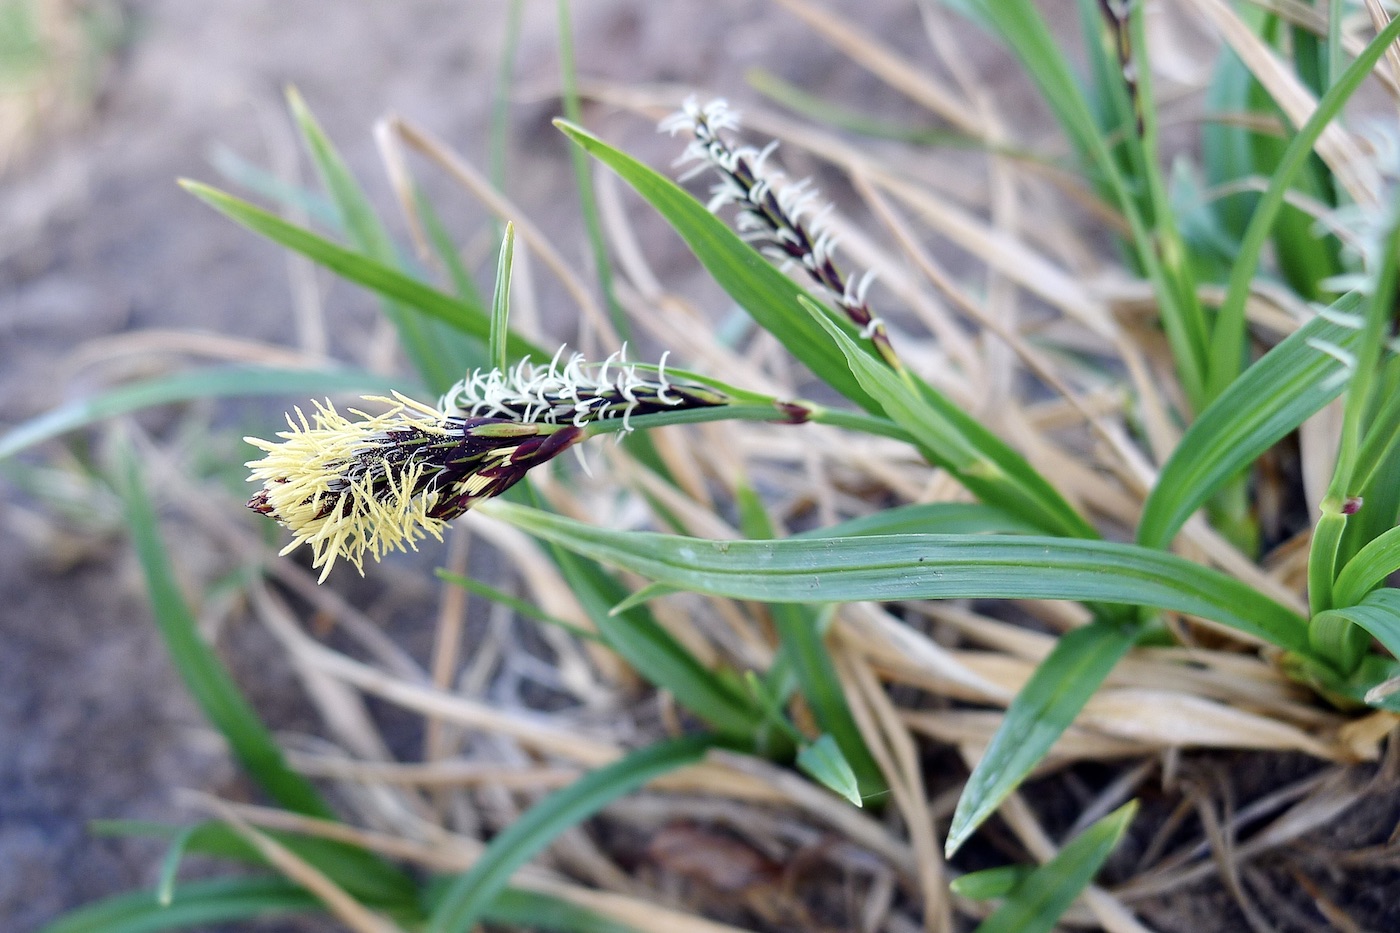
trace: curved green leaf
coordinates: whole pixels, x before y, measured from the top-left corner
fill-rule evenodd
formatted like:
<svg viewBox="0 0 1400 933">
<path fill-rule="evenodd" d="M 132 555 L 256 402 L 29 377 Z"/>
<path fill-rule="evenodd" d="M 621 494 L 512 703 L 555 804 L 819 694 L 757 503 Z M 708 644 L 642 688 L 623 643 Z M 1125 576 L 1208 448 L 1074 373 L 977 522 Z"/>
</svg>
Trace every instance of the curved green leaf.
<svg viewBox="0 0 1400 933">
<path fill-rule="evenodd" d="M 978 927 L 975 933 L 1049 933 L 1074 900 L 1087 887 L 1119 843 L 1137 810 L 1137 801 L 1132 801 L 1099 820 L 1064 846 L 1056 856 L 1035 870 L 1011 892 L 1006 903 Z"/>
<path fill-rule="evenodd" d="M 719 541 L 649 533 L 612 531 L 497 500 L 482 509 L 532 534 L 599 561 L 636 572 L 656 582 L 690 591 L 770 602 L 833 602 L 943 598 L 1042 598 L 1147 606 L 1201 616 L 1294 651 L 1306 645 L 1306 622 L 1295 613 L 1227 575 L 1159 551 L 1121 543 L 1046 537 L 985 535 L 899 535 L 760 541 Z"/>
<path fill-rule="evenodd" d="M 322 909 L 321 903 L 312 895 L 296 885 L 278 878 L 238 878 L 223 880 L 188 882 L 177 889 L 169 905 L 162 906 L 152 892 L 140 892 L 112 897 L 70 913 L 42 929 L 41 933 L 156 933 L 167 930 L 202 928 L 210 924 L 272 917 L 291 912 L 310 912 Z"/>
<path fill-rule="evenodd" d="M 1007 896 L 1033 872 L 1032 867 L 1025 865 L 1006 865 L 993 868 L 970 872 L 952 880 L 949 887 L 954 894 L 974 900 L 988 900 Z"/>
<path fill-rule="evenodd" d="M 1313 114 L 1291 139 L 1272 175 L 1269 186 L 1255 208 L 1235 259 L 1225 298 L 1218 311 L 1209 346 L 1209 397 L 1213 399 L 1221 395 L 1231 383 L 1243 362 L 1246 329 L 1245 308 L 1252 280 L 1270 231 L 1285 203 L 1286 194 L 1313 152 L 1313 147 L 1353 94 L 1370 74 L 1380 58 L 1400 34 L 1400 18 L 1384 28 L 1319 100 Z"/>
<path fill-rule="evenodd" d="M 1258 456 L 1341 393 L 1345 385 L 1345 365 L 1318 346 L 1334 346 L 1348 351 L 1362 338 L 1358 330 L 1319 315 L 1281 342 L 1232 383 L 1192 424 L 1168 460 L 1146 502 L 1137 534 L 1138 543 L 1148 547 L 1165 548 L 1192 513 Z M 1334 314 L 1349 314 L 1361 307 L 1360 296 L 1348 295 L 1331 306 Z"/>
<path fill-rule="evenodd" d="M 717 741 L 714 736 L 702 735 L 667 741 L 635 752 L 612 764 L 599 769 L 539 802 L 492 840 L 473 869 L 454 882 L 434 910 L 426 929 L 427 933 L 467 933 L 491 904 L 515 871 L 554 841 L 562 833 L 578 825 L 612 801 L 635 790 L 656 777 L 699 760 Z"/>
<path fill-rule="evenodd" d="M 799 751 L 796 762 L 798 768 L 821 784 L 839 795 L 857 807 L 862 807 L 862 793 L 854 770 L 842 753 L 835 739 L 829 734 L 823 734 L 817 740 Z"/>
<path fill-rule="evenodd" d="M 1319 618 L 1331 616 L 1340 617 L 1362 629 L 1377 640 L 1394 656 L 1400 659 L 1400 589 L 1386 588 L 1373 591 L 1358 604 L 1318 614 Z"/>
<path fill-rule="evenodd" d="M 984 754 L 972 772 L 955 809 L 945 847 L 950 857 L 994 811 L 1046 754 L 1143 631 L 1142 624 L 1100 621 L 1064 634 L 1008 707 L 1005 717 Z"/>
<path fill-rule="evenodd" d="M 320 178 L 339 214 L 342 227 L 353 245 L 368 258 L 389 267 L 402 266 L 397 249 L 353 175 L 296 90 L 288 89 L 287 96 L 289 107 Z M 461 377 L 467 369 L 485 364 L 480 343 L 442 321 L 427 317 L 385 296 L 382 306 L 410 360 L 434 393 L 440 394 Z M 472 316 L 481 316 L 485 311 L 459 299 Z"/>
<path fill-rule="evenodd" d="M 100 395 L 71 401 L 12 428 L 0 438 L 0 460 L 47 440 L 105 419 L 150 407 L 201 398 L 276 395 L 306 395 L 352 391 L 387 392 L 394 388 L 404 388 L 403 382 L 364 372 L 344 370 L 303 370 L 254 367 L 229 367 L 171 374 L 104 390 Z"/>
<path fill-rule="evenodd" d="M 488 359 L 490 367 L 504 371 L 510 363 L 507 345 L 509 330 L 510 292 L 513 269 L 514 239 L 514 224 L 507 221 L 498 258 L 492 308 Z"/>
<path fill-rule="evenodd" d="M 1041 531 L 1077 537 L 1098 537 L 1093 528 L 1014 450 L 939 393 L 908 373 L 903 380 L 883 361 L 871 356 L 818 308 L 801 297 L 803 305 L 840 348 L 861 387 L 872 396 L 889 417 L 907 431 L 928 460 L 947 469 L 978 498 L 1033 521 Z"/>
<path fill-rule="evenodd" d="M 967 534 L 997 533 L 1014 534 L 1033 534 L 1038 530 L 1035 525 L 1000 509 L 983 503 L 936 502 L 898 506 L 826 527 L 795 533 L 792 538 L 845 537 L 869 535 L 915 533 Z"/>
<path fill-rule="evenodd" d="M 809 295 L 677 184 L 580 127 L 559 119 L 554 124 L 588 153 L 611 168 L 667 220 L 714 279 L 761 326 L 770 332 L 820 379 L 867 410 L 878 412 L 878 407 L 851 374 L 840 350 L 815 326 L 798 300 Z M 842 328 L 854 335 L 853 326 L 827 312 Z"/>
<path fill-rule="evenodd" d="M 181 180 L 182 187 L 237 223 L 307 257 L 345 279 L 419 311 L 483 342 L 489 341 L 490 322 L 486 310 L 438 290 L 354 250 L 348 249 L 238 198 L 198 182 Z M 548 359 L 550 355 L 516 334 L 509 337 L 509 348 L 513 358 L 532 356 L 536 359 Z"/>
<path fill-rule="evenodd" d="M 1400 527 L 1393 527 L 1366 544 L 1346 565 L 1338 575 L 1334 589 L 1334 600 L 1339 607 L 1352 606 L 1362 601 L 1372 590 L 1381 585 L 1390 574 L 1400 570 Z"/>
<path fill-rule="evenodd" d="M 133 540 L 145 575 L 153 615 L 174 667 L 204 714 L 225 738 L 235 758 L 270 797 L 291 811 L 318 818 L 335 819 L 334 812 L 307 778 L 290 769 L 274 738 L 251 707 L 215 651 L 199 633 L 197 621 L 180 590 L 161 538 L 154 506 L 144 486 L 138 464 L 130 451 L 126 451 L 117 481 L 125 503 Z M 388 891 L 412 891 L 412 881 L 388 863 L 358 847 L 338 842 L 325 842 L 327 853 L 342 861 L 357 878 Z"/>
<path fill-rule="evenodd" d="M 177 583 L 159 531 L 155 509 L 143 483 L 139 463 L 128 449 L 121 464 L 122 472 L 118 478 L 133 539 L 145 576 L 153 614 L 174 666 L 205 715 L 228 741 L 234 755 L 268 794 L 292 811 L 331 820 L 335 815 L 309 780 L 288 768 L 281 750 L 239 689 L 212 647 L 201 637 L 196 620 Z"/>
</svg>

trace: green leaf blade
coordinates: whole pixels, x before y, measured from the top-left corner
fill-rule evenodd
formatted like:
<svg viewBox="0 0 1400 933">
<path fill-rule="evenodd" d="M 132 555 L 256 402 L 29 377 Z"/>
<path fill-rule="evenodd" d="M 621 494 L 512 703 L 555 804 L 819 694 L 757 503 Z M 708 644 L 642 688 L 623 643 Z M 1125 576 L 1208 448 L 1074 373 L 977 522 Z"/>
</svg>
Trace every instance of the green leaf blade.
<svg viewBox="0 0 1400 933">
<path fill-rule="evenodd" d="M 1117 663 L 1133 645 L 1143 629 L 1140 624 L 1096 622 L 1060 637 L 1050 655 L 1039 665 L 1013 701 L 987 749 L 970 776 L 953 814 L 945 850 L 950 857 L 997 808 L 1054 745 Z"/>
<path fill-rule="evenodd" d="M 1137 804 L 1134 800 L 1101 819 L 1063 847 L 1053 859 L 1036 869 L 1012 891 L 1006 903 L 978 927 L 976 933 L 1049 933 L 1072 903 L 1089 884 L 1121 840 L 1137 810 Z"/>
<path fill-rule="evenodd" d="M 104 390 L 101 394 L 71 401 L 12 428 L 0 437 L 0 461 L 45 441 L 112 417 L 152 407 L 203 398 L 312 395 L 353 391 L 385 393 L 403 384 L 378 375 L 350 370 L 303 370 L 240 366 L 175 373 Z"/>
<path fill-rule="evenodd" d="M 855 806 L 862 807 L 862 792 L 854 770 L 843 754 L 835 739 L 829 734 L 823 734 L 816 741 L 800 750 L 796 762 L 799 769 Z"/>
<path fill-rule="evenodd" d="M 556 121 L 556 126 L 593 157 L 610 167 L 669 222 L 719 285 L 765 329 L 774 335 L 789 351 L 831 387 L 867 410 L 878 412 L 878 407 L 852 376 L 839 350 L 811 325 L 809 314 L 799 303 L 799 297 L 811 297 L 712 214 L 701 203 L 669 179 L 583 129 L 565 121 Z M 843 322 L 852 334 L 855 330 Z"/>
<path fill-rule="evenodd" d="M 1146 547 L 1166 547 L 1192 513 L 1266 450 L 1341 393 L 1345 385 L 1345 366 L 1318 346 L 1327 343 L 1348 350 L 1361 339 L 1359 331 L 1319 315 L 1277 345 L 1234 382 L 1194 421 L 1168 460 L 1144 506 L 1136 540 Z M 1360 306 L 1359 296 L 1349 295 L 1332 306 L 1332 313 L 1352 313 Z"/>
<path fill-rule="evenodd" d="M 485 310 L 434 288 L 364 254 L 337 244 L 301 227 L 288 223 L 276 215 L 212 187 L 188 180 L 181 180 L 182 187 L 233 221 L 312 260 L 345 279 L 441 321 L 483 343 L 489 340 L 490 322 Z M 537 359 L 547 359 L 549 354 L 515 334 L 508 339 L 512 357 L 532 356 Z"/>
<path fill-rule="evenodd" d="M 1092 539 L 1098 534 L 1021 455 L 934 389 L 906 372 L 904 379 L 854 341 L 819 307 L 800 297 L 813 319 L 832 337 L 860 385 L 898 425 L 907 431 L 928 460 L 949 470 L 965 486 L 984 501 L 1032 521 L 1042 531 Z"/>
<path fill-rule="evenodd" d="M 717 743 L 713 736 L 701 735 L 667 741 L 632 753 L 617 762 L 597 770 L 535 805 L 490 842 L 475 867 L 453 883 L 433 912 L 426 929 L 427 933 L 466 933 L 484 913 L 517 869 L 549 845 L 558 835 L 584 821 L 613 800 L 630 793 L 656 777 L 700 760 L 706 751 Z"/>
<path fill-rule="evenodd" d="M 288 89 L 288 103 L 300 133 L 324 186 L 337 209 L 350 240 L 364 255 L 387 267 L 401 266 L 397 249 L 353 175 L 296 90 Z M 442 393 L 469 368 L 481 363 L 480 342 L 467 339 L 464 333 L 386 296 L 383 302 L 384 312 L 394 326 L 405 351 L 424 380 L 435 393 Z M 475 315 L 484 313 L 478 308 L 472 308 Z"/>
<path fill-rule="evenodd" d="M 271 797 L 292 811 L 319 818 L 334 819 L 334 813 L 307 779 L 288 768 L 281 751 L 216 654 L 199 633 L 197 622 L 179 587 L 160 536 L 154 505 L 145 489 L 135 456 L 127 451 L 120 481 L 133 539 L 145 575 L 154 618 L 178 673 L 208 719 L 228 741 L 234 755 Z"/>
<path fill-rule="evenodd" d="M 1392 573 L 1400 569 L 1400 527 L 1392 527 L 1366 544 L 1345 566 L 1338 575 L 1334 589 L 1334 597 L 1338 607 L 1348 607 L 1360 602 Z"/>
<path fill-rule="evenodd" d="M 537 536 L 601 562 L 636 572 L 656 582 L 695 592 L 771 602 L 815 603 L 943 598 L 1037 598 L 1147 606 L 1207 618 L 1292 651 L 1306 645 L 1306 622 L 1295 613 L 1227 575 L 1162 552 L 1114 542 L 1030 536 L 976 535 L 897 535 L 757 541 L 720 541 L 596 528 L 554 515 L 498 501 L 486 504 L 483 510 Z"/>
<path fill-rule="evenodd" d="M 188 882 L 177 889 L 169 905 L 161 905 L 153 892 L 141 892 L 115 896 L 69 913 L 43 928 L 41 933 L 157 933 L 168 930 L 202 928 L 210 924 L 248 920 L 321 910 L 322 906 L 314 896 L 287 881 L 273 878 L 239 878 L 225 880 Z"/>
</svg>

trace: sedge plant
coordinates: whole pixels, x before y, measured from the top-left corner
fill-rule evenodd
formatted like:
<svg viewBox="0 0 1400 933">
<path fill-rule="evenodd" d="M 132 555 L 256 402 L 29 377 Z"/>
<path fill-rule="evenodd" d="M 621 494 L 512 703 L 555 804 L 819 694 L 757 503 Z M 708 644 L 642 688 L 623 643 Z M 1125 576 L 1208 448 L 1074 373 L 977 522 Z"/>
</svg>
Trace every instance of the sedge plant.
<svg viewBox="0 0 1400 933">
<path fill-rule="evenodd" d="M 1135 805 L 1111 806 L 1056 852 L 1026 842 L 1040 863 L 948 877 L 950 860 L 999 807 L 1022 839 L 1037 839 L 1015 792 L 1034 771 L 1078 757 L 1130 755 L 1191 745 L 1296 749 L 1339 760 L 1376 753 L 1342 728 L 1349 717 L 1400 713 L 1400 602 L 1385 580 L 1400 567 L 1400 499 L 1389 481 L 1400 450 L 1395 304 L 1400 243 L 1400 150 L 1393 134 L 1359 135 L 1341 115 L 1400 33 L 1391 23 L 1359 42 L 1341 20 L 1285 24 L 1276 12 L 1246 20 L 1210 0 L 1190 3 L 1225 36 L 1209 98 L 1217 104 L 1202 153 L 1215 198 L 1189 198 L 1188 172 L 1168 173 L 1159 144 L 1161 113 L 1140 5 L 1081 2 L 1091 69 L 1082 82 L 1031 3 L 953 3 L 998 38 L 1023 65 L 1069 141 L 1068 157 L 1028 160 L 1023 142 L 975 135 L 972 98 L 927 94 L 999 170 L 1032 161 L 1114 223 L 1118 263 L 1143 282 L 1150 318 L 1125 322 L 1048 262 L 877 162 L 844 161 L 924 282 L 887 262 L 888 291 L 836 252 L 840 232 L 862 242 L 808 183 L 788 179 L 725 103 L 690 99 L 660 127 L 683 140 L 681 183 L 570 121 L 557 122 L 578 153 L 614 173 L 667 222 L 755 330 L 739 341 L 649 321 L 654 339 L 695 357 L 692 369 L 629 362 L 621 346 L 593 361 L 512 327 L 510 286 L 517 227 L 506 226 L 490 299 L 480 295 L 427 200 L 403 199 L 425 255 L 448 272 L 453 292 L 429 285 L 399 251 L 301 99 L 291 108 L 333 209 L 336 240 L 203 184 L 186 188 L 235 221 L 377 293 L 417 376 L 397 386 L 352 370 L 217 372 L 138 383 L 15 429 L 0 441 L 5 454 L 114 413 L 205 394 L 375 391 L 349 418 L 327 398 L 289 416 L 279 441 L 253 437 L 251 510 L 284 526 L 324 580 L 445 534 L 454 519 L 510 547 L 549 609 L 452 572 L 446 583 L 534 617 L 562 636 L 620 659 L 683 711 L 672 735 L 631 750 L 481 709 L 435 683 L 385 686 L 383 674 L 314 643 L 260 581 L 251 590 L 305 670 L 490 731 L 589 772 L 539 800 L 485 845 L 396 844 L 345 823 L 276 745 L 198 632 L 173 576 L 137 460 L 128 455 L 118 476 L 159 621 L 176 663 L 211 720 L 283 815 L 217 804 L 198 827 L 111 826 L 172 839 L 161 890 L 101 904 L 50 929 L 160 929 L 277 910 L 326 909 L 351 928 L 465 931 L 481 919 L 548 929 L 673 929 L 687 922 L 637 898 L 605 897 L 520 869 L 569 830 L 645 785 L 705 789 L 740 802 L 776 798 L 889 858 L 914 909 L 935 930 L 975 917 L 981 930 L 1049 930 L 1090 882 L 1127 830 Z M 1289 574 L 1261 570 L 1257 465 L 1328 405 L 1341 407 L 1340 434 L 1308 447 L 1329 471 Z M 985 258 L 994 286 L 1007 281 L 1036 296 L 1075 337 L 1027 340 L 1012 316 L 990 314 L 927 255 L 891 198 Z M 1054 403 L 979 405 L 978 388 L 997 384 L 958 321 L 926 300 L 931 287 L 1014 352 Z M 912 735 L 956 745 L 973 768 L 939 841 Z M 245 860 L 278 872 L 244 881 L 175 884 L 186 850 Z M 816 522 L 781 492 L 815 462 L 856 477 L 883 497 L 815 486 Z M 476 176 L 424 131 L 398 122 L 384 135 L 464 179 Z M 934 642 L 913 621 L 925 615 L 1006 652 L 1010 666 Z M 562 453 L 600 454 L 633 491 L 627 510 Z M 1006 711 L 896 709 L 885 682 Z M 953 600 L 1019 601 L 1050 630 L 1030 633 Z M 647 298 L 600 271 L 611 329 L 631 330 L 621 312 Z M 593 184 L 580 183 L 597 262 L 610 255 Z M 782 365 L 753 365 L 741 352 L 757 331 L 783 351 Z M 897 301 L 913 304 L 944 344 L 932 353 Z M 811 6 L 789 3 L 834 40 L 852 32 Z M 1124 901 L 1090 890 L 1088 908 L 1123 923 Z M 1331 711 L 1301 709 L 1288 684 L 1306 684 Z M 863 64 L 922 88 L 864 45 Z M 897 813 L 899 839 L 855 808 Z M 1262 133 L 1240 113 L 1253 108 L 1274 119 Z M 699 200 L 683 186 L 704 175 L 714 187 Z M 1252 694 L 1240 666 L 1274 693 Z M 1060 435 L 1070 421 L 1097 441 Z M 1125 665 L 1145 687 L 1114 681 Z M 426 883 L 395 858 L 437 874 Z"/>
</svg>

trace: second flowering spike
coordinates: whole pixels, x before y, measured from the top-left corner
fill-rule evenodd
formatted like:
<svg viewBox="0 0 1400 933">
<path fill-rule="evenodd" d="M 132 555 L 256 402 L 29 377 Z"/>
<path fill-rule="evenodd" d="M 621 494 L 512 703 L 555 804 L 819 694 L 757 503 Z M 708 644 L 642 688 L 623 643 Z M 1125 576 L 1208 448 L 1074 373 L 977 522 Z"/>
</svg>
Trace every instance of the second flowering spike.
<svg viewBox="0 0 1400 933">
<path fill-rule="evenodd" d="M 687 100 L 682 110 L 663 121 L 658 129 L 673 135 L 684 133 L 692 137 L 678 163 L 697 162 L 695 173 L 711 167 L 719 178 L 707 207 L 713 213 L 730 204 L 737 207 L 735 226 L 740 235 L 776 261 L 800 265 L 810 279 L 827 291 L 852 323 L 891 367 L 902 369 L 881 319 L 874 315 L 865 297 L 874 275 L 847 276 L 834 261 L 837 239 L 825 221 L 831 205 L 824 205 L 809 180 L 793 182 L 767 164 L 778 143 L 773 141 L 762 149 L 734 145 L 725 134 L 740 129 L 739 116 L 720 98 L 701 106 L 694 98 Z"/>
</svg>

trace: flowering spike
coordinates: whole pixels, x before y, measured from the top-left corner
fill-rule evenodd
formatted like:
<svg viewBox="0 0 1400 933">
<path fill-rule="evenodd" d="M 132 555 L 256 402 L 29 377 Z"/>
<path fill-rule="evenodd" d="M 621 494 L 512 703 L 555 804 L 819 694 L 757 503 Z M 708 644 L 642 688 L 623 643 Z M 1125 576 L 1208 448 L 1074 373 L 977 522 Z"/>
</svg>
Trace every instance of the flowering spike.
<svg viewBox="0 0 1400 933">
<path fill-rule="evenodd" d="M 665 355 L 654 373 L 626 360 L 625 347 L 599 364 L 588 364 L 580 353 L 573 353 L 564 361 L 562 346 L 547 366 L 534 366 L 527 358 L 509 370 L 476 370 L 450 389 L 441 400 L 442 408 L 469 417 L 498 417 L 529 424 L 569 424 L 580 428 L 591 422 L 620 419 L 625 432 L 631 430 L 631 417 L 668 411 L 725 405 L 730 401 L 722 394 L 703 386 L 675 383 L 665 374 Z"/>
<path fill-rule="evenodd" d="M 682 109 L 661 122 L 658 130 L 672 134 L 684 133 L 692 137 L 677 165 L 695 161 L 699 165 L 681 177 L 685 179 L 708 167 L 720 176 L 706 207 L 713 213 L 732 203 L 738 210 L 734 226 L 741 237 L 778 263 L 800 265 L 812 280 L 822 287 L 887 363 L 897 370 L 902 369 L 881 319 L 873 314 L 865 297 L 871 278 L 849 279 L 834 261 L 838 237 L 827 227 L 831 204 L 823 204 L 809 178 L 787 183 L 783 173 L 766 165 L 778 144 L 774 140 L 760 150 L 750 146 L 734 147 L 723 133 L 740 129 L 739 116 L 720 98 L 701 106 L 693 97 L 685 102 Z"/>
<path fill-rule="evenodd" d="M 365 553 L 378 560 L 391 550 L 407 550 L 429 535 L 441 539 L 443 526 L 481 500 L 501 494 L 535 466 L 547 461 L 582 438 L 580 427 L 520 423 L 509 418 L 452 416 L 396 393 L 394 399 L 366 397 L 389 406 L 386 412 L 372 416 L 352 408 L 355 422 L 341 415 L 330 402 L 317 402 L 310 422 L 299 408 L 278 443 L 250 437 L 244 440 L 266 453 L 262 459 L 248 462 L 250 481 L 263 483 L 247 506 L 286 525 L 295 535 L 284 554 L 305 543 L 313 547 L 313 566 L 322 568 L 320 580 L 324 582 L 337 558 L 344 557 L 362 573 Z"/>
</svg>

